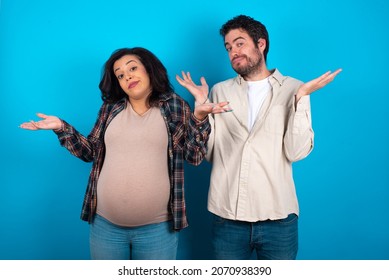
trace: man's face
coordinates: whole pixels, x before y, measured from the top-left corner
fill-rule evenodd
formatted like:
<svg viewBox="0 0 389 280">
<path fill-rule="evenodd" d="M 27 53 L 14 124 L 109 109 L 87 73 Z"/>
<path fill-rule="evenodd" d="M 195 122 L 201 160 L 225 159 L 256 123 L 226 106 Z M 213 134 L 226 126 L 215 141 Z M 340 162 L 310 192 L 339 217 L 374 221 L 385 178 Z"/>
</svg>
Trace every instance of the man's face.
<svg viewBox="0 0 389 280">
<path fill-rule="evenodd" d="M 225 35 L 225 47 L 228 53 L 232 68 L 239 74 L 243 77 L 248 77 L 253 75 L 259 72 L 261 66 L 264 62 L 263 55 L 263 51 L 266 45 L 266 40 L 260 39 L 256 45 L 248 34 L 248 33 L 241 29 L 234 29 Z"/>
</svg>

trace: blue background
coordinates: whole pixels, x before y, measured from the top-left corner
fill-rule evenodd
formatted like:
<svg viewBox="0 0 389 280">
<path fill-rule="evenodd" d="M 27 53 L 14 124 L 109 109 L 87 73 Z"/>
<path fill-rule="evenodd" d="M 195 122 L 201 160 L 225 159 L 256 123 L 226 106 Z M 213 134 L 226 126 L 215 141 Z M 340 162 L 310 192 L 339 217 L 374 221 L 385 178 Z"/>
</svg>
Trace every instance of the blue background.
<svg viewBox="0 0 389 280">
<path fill-rule="evenodd" d="M 309 157 L 293 166 L 301 210 L 299 259 L 389 259 L 389 173 L 388 167 L 389 145 L 388 112 L 389 92 L 387 83 L 389 55 L 389 3 L 384 0 L 356 1 L 352 0 L 306 1 L 248 1 L 236 0 L 160 1 L 74 0 L 60 1 L 38 0 L 2 0 L 0 5 L 0 112 L 1 116 L 0 207 L 0 259 L 89 259 L 88 224 L 78 219 L 91 165 L 78 160 L 61 147 L 52 131 L 31 132 L 17 128 L 20 123 L 35 118 L 36 111 L 56 115 L 68 121 L 84 134 L 88 134 L 94 123 L 101 101 L 98 87 L 102 65 L 114 50 L 122 47 L 143 46 L 154 52 L 166 66 L 176 91 L 192 104 L 193 98 L 175 81 L 174 76 L 182 70 L 190 71 L 197 82 L 203 74 L 211 86 L 217 82 L 234 76 L 218 30 L 223 23 L 237 14 L 247 14 L 261 21 L 267 26 L 270 36 L 269 68 L 277 67 L 283 74 L 307 81 L 329 70 L 344 69 L 332 84 L 312 95 L 312 115 L 315 134 L 315 148 Z M 199 167 L 186 166 L 186 185 L 190 227 L 180 233 L 179 259 L 211 259 L 210 234 L 211 217 L 206 208 L 210 164 L 205 162 Z"/>
</svg>

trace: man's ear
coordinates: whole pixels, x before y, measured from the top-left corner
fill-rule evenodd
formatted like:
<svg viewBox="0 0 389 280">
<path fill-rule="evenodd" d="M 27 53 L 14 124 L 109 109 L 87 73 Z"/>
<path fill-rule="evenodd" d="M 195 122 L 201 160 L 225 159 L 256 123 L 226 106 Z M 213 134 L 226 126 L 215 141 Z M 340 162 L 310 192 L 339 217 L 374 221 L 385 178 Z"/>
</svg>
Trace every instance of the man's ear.
<svg viewBox="0 0 389 280">
<path fill-rule="evenodd" d="M 267 43 L 265 39 L 261 38 L 259 39 L 258 40 L 257 45 L 259 49 L 261 49 L 263 51 L 265 50 Z"/>
</svg>

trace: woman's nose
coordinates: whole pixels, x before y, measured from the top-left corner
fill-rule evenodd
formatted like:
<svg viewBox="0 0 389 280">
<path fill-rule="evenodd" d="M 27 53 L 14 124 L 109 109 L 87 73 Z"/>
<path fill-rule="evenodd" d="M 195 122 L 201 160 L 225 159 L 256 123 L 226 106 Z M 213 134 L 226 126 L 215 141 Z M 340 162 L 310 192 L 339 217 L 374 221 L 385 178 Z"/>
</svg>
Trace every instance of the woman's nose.
<svg viewBox="0 0 389 280">
<path fill-rule="evenodd" d="M 127 73 L 126 76 L 127 81 L 128 80 L 132 79 L 132 75 L 133 76 L 131 73 Z"/>
</svg>

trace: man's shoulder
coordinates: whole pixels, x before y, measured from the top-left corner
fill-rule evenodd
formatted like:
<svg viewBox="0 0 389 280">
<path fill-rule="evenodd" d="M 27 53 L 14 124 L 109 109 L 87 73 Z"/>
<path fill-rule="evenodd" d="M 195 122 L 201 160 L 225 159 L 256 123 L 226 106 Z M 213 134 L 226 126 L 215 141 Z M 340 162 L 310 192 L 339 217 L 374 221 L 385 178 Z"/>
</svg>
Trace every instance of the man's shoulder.
<svg viewBox="0 0 389 280">
<path fill-rule="evenodd" d="M 233 78 L 232 78 L 222 81 L 219 82 L 214 85 L 213 88 L 217 88 L 230 87 L 238 83 L 237 79 L 239 79 L 239 77 L 235 77 Z"/>
<path fill-rule="evenodd" d="M 290 76 L 286 76 L 282 74 L 281 73 L 278 69 L 275 69 L 270 72 L 272 72 L 271 77 L 273 80 L 277 82 L 281 85 L 295 85 L 297 86 L 302 84 L 303 83 L 299 80 Z"/>
</svg>

